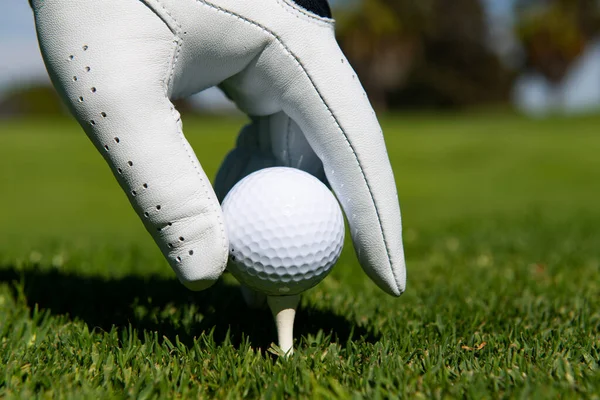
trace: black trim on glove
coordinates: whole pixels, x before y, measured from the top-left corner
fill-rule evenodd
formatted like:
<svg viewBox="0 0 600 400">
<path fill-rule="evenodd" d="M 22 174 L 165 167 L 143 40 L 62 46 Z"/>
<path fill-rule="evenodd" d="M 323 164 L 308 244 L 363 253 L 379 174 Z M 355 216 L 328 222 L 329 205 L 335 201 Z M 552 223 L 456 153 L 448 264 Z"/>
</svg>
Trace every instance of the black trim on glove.
<svg viewBox="0 0 600 400">
<path fill-rule="evenodd" d="M 321 17 L 328 18 L 332 18 L 331 10 L 327 0 L 293 0 L 297 5 Z"/>
</svg>

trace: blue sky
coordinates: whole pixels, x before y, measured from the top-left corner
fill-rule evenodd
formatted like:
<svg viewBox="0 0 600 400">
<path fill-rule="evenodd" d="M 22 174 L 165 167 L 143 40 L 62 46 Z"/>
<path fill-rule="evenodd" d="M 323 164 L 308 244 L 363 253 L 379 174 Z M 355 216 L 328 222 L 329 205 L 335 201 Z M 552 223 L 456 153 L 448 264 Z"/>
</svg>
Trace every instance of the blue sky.
<svg viewBox="0 0 600 400">
<path fill-rule="evenodd" d="M 512 13 L 512 9 L 515 2 L 515 0 L 482 0 L 482 1 L 486 7 L 489 14 L 497 16 L 499 15 L 502 16 L 509 15 Z"/>
<path fill-rule="evenodd" d="M 27 0 L 3 0 L 2 12 L 0 12 L 0 90 L 15 84 L 25 84 L 32 81 L 44 81 L 48 80 L 38 48 L 32 14 Z M 510 11 L 514 0 L 482 0 L 485 5 L 492 20 L 503 20 L 510 15 Z M 343 4 L 344 0 L 335 0 L 338 5 Z"/>
<path fill-rule="evenodd" d="M 22 82 L 26 83 L 32 80 L 47 80 L 46 74 L 37 43 L 32 13 L 27 0 L 3 0 L 2 12 L 0 12 L 0 88 Z"/>
</svg>

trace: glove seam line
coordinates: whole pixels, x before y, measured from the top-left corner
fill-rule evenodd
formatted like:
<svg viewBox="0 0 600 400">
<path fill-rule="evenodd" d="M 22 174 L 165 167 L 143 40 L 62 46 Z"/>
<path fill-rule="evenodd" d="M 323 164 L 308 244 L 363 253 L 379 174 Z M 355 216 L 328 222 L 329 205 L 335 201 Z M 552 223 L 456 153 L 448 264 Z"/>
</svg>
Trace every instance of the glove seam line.
<svg viewBox="0 0 600 400">
<path fill-rule="evenodd" d="M 169 92 L 172 88 L 176 66 L 179 60 L 181 49 L 183 45 L 183 40 L 180 34 L 182 30 L 182 26 L 163 4 L 158 0 L 154 1 L 160 6 L 172 21 L 176 27 L 173 33 L 174 37 L 175 48 L 171 59 L 169 77 L 165 84 L 165 97 L 170 103 Z M 176 128 L 179 139 L 182 144 L 195 172 L 199 178 L 202 189 L 205 195 L 209 198 L 209 202 L 212 202 L 206 183 L 195 162 L 190 150 L 189 144 L 186 146 L 186 140 L 182 130 L 181 126 L 178 122 L 181 118 L 177 118 L 175 108 L 171 102 L 170 112 L 176 124 Z M 217 220 L 219 225 L 222 247 L 226 256 L 221 265 L 221 274 L 226 266 L 228 254 L 228 248 L 223 221 L 220 214 L 212 204 L 210 207 Z M 163 19 L 163 20 L 168 27 L 169 23 Z"/>
<path fill-rule="evenodd" d="M 374 207 L 383 241 L 386 254 L 390 269 L 394 278 L 396 288 L 398 292 L 402 293 L 400 282 L 392 265 L 391 254 L 387 241 L 378 207 L 374 197 L 373 197 L 370 186 L 359 158 L 344 130 L 333 112 L 326 102 L 310 75 L 303 64 L 285 44 L 281 38 L 273 32 L 257 22 L 244 17 L 240 15 L 203 0 L 195 0 L 208 7 L 224 13 L 256 27 L 262 30 L 275 39 L 284 50 L 299 66 L 310 82 L 313 88 L 326 108 L 330 115 L 341 132 L 354 156 L 370 196 L 372 203 Z"/>
<path fill-rule="evenodd" d="M 173 33 L 174 37 L 174 41 L 176 48 L 170 62 L 170 72 L 167 80 L 165 83 L 165 97 L 169 98 L 169 93 L 172 89 L 174 78 L 175 69 L 178 62 L 183 44 L 183 39 L 180 33 L 184 30 L 179 22 L 171 13 L 160 0 L 153 0 L 158 6 L 160 6 L 166 15 L 162 15 L 153 9 L 153 7 L 149 4 L 152 0 L 142 0 L 146 5 L 157 14 L 157 15 Z M 167 17 L 171 20 L 167 21 Z"/>
<path fill-rule="evenodd" d="M 190 152 L 190 148 L 188 144 L 186 147 L 186 140 L 182 130 L 177 123 L 177 130 L 178 136 L 192 165 L 193 168 L 197 175 L 200 179 L 200 183 L 205 195 L 209 198 L 209 204 L 214 200 L 210 198 L 211 197 L 207 188 L 206 182 L 205 182 L 201 173 L 200 173 L 192 155 Z M 222 273 L 225 268 L 228 255 L 228 248 L 223 221 L 220 214 L 217 211 L 213 205 L 208 205 L 213 212 L 217 219 L 221 233 L 221 238 L 222 246 L 225 251 L 226 257 L 222 263 L 222 267 L 221 271 Z M 175 116 L 175 109 L 173 105 L 170 110 L 173 117 L 177 122 L 177 118 Z"/>
<path fill-rule="evenodd" d="M 182 26 L 177 20 L 163 4 L 158 0 L 140 0 L 161 19 L 173 33 L 177 35 L 178 31 L 180 32 L 182 30 Z M 154 2 L 159 6 L 160 6 L 165 13 L 171 20 L 170 22 L 165 20 L 166 18 L 161 13 L 156 11 L 152 5 L 149 3 Z M 172 27 L 171 25 L 175 25 L 177 27 Z"/>
</svg>

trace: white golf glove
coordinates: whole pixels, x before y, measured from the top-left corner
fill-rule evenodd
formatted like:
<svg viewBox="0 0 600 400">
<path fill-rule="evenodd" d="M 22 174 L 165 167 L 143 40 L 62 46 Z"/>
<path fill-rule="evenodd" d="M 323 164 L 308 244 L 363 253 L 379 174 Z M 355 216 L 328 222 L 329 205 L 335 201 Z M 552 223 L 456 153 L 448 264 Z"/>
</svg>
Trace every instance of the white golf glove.
<svg viewBox="0 0 600 400">
<path fill-rule="evenodd" d="M 238 179 L 255 170 L 277 164 L 303 169 L 329 182 L 346 213 L 357 256 L 366 274 L 387 293 L 399 296 L 405 289 L 405 267 L 401 231 L 401 219 L 395 183 L 378 120 L 355 73 L 337 44 L 326 0 L 32 0 L 41 51 L 51 79 L 72 112 L 109 165 L 128 198 L 182 283 L 193 291 L 210 287 L 225 270 L 228 256 L 228 242 L 218 198 L 182 131 L 180 116 L 170 100 L 190 95 L 218 84 L 237 105 L 252 118 L 252 123 L 243 129 L 233 152 L 226 158 L 215 185 L 221 198 Z"/>
</svg>

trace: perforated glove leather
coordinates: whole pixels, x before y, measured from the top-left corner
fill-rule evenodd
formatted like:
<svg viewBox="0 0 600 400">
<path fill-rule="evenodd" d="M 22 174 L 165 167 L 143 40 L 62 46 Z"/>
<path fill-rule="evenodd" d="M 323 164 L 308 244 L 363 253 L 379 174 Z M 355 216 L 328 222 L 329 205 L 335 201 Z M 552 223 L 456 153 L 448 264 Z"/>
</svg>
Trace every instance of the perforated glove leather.
<svg viewBox="0 0 600 400">
<path fill-rule="evenodd" d="M 225 270 L 228 256 L 228 241 L 219 201 L 239 179 L 254 170 L 272 165 L 284 165 L 306 170 L 330 184 L 346 214 L 358 260 L 369 277 L 385 292 L 398 296 L 404 291 L 406 277 L 401 231 L 401 218 L 394 178 L 377 118 L 357 77 L 335 40 L 334 23 L 325 0 L 101 0 L 32 0 L 32 4 L 41 51 L 52 82 L 79 123 L 106 160 L 126 195 L 182 283 L 193 291 L 210 287 Z M 213 188 L 183 134 L 181 119 L 171 100 L 190 95 L 217 84 L 252 120 L 241 132 L 235 149 L 226 157 Z"/>
</svg>

